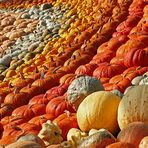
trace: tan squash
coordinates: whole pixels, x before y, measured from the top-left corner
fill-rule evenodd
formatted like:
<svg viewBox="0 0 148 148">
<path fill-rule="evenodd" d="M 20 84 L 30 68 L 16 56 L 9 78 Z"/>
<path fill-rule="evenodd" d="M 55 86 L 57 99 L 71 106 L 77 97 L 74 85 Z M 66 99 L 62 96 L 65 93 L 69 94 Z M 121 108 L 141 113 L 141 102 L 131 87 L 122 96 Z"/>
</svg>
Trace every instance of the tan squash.
<svg viewBox="0 0 148 148">
<path fill-rule="evenodd" d="M 31 141 L 37 143 L 43 147 L 45 147 L 45 145 L 43 141 L 37 136 L 32 134 L 27 134 L 27 135 L 19 137 L 17 140 L 17 142 L 26 141 Z"/>
<path fill-rule="evenodd" d="M 148 123 L 148 90 L 148 85 L 142 85 L 140 86 L 134 86 L 129 89 L 124 96 L 121 101 L 119 105 L 118 112 L 118 122 L 120 129 L 122 129 L 128 125 L 128 124 L 133 122 L 136 121 L 141 121 L 147 123 Z"/>
<path fill-rule="evenodd" d="M 121 98 L 114 94 L 110 92 L 103 91 L 99 91 L 91 94 L 84 99 L 80 105 L 77 112 L 77 118 L 78 124 L 81 130 L 85 132 L 87 132 L 93 128 L 95 129 L 99 129 L 103 128 L 108 130 L 112 133 L 116 133 L 118 131 L 117 116 L 117 112 L 119 103 L 121 99 Z"/>
<path fill-rule="evenodd" d="M 23 141 L 19 142 L 16 142 L 9 145 L 4 148 L 34 148 L 32 147 L 37 148 L 45 148 L 43 146 L 39 145 L 39 144 L 32 141 Z"/>
<path fill-rule="evenodd" d="M 114 143 L 116 140 L 115 138 L 111 133 L 104 129 L 100 129 L 99 131 L 89 136 L 83 140 L 80 140 L 77 147 L 80 148 L 103 148 L 110 144 Z"/>
</svg>

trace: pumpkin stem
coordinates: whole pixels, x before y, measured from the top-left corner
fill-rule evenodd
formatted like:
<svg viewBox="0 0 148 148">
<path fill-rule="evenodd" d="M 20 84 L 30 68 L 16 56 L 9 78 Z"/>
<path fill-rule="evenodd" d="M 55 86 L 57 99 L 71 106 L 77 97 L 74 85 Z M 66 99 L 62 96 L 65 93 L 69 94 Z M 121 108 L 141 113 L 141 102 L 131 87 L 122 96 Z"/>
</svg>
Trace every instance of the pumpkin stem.
<svg viewBox="0 0 148 148">
<path fill-rule="evenodd" d="M 53 56 L 50 56 L 51 63 L 52 62 L 54 62 Z"/>
<path fill-rule="evenodd" d="M 55 68 L 54 69 L 52 72 L 53 73 L 55 73 L 59 68 L 60 70 L 61 66 L 59 66 Z"/>
<path fill-rule="evenodd" d="M 8 86 L 9 90 L 10 89 L 13 87 L 11 83 L 9 83 Z"/>
<path fill-rule="evenodd" d="M 49 68 L 44 65 L 41 66 L 46 70 L 49 70 L 47 69 Z"/>
<path fill-rule="evenodd" d="M 78 27 L 76 27 L 77 31 L 78 31 L 78 35 L 81 35 L 81 33 Z"/>
<path fill-rule="evenodd" d="M 45 74 L 45 70 L 42 70 L 41 72 L 40 79 L 44 79 Z"/>
<path fill-rule="evenodd" d="M 93 23 L 91 28 L 94 29 L 94 23 Z"/>
<path fill-rule="evenodd" d="M 84 40 L 84 42 L 82 46 L 81 45 L 82 49 L 85 49 L 87 46 L 87 40 Z"/>
<path fill-rule="evenodd" d="M 71 43 L 69 41 L 68 43 L 68 47 L 71 47 Z"/>
<path fill-rule="evenodd" d="M 138 70 L 139 70 L 143 67 L 139 66 L 135 69 Z"/>
<path fill-rule="evenodd" d="M 109 17 L 108 22 L 110 22 L 114 21 L 113 17 L 111 17 L 113 16 Z"/>
<path fill-rule="evenodd" d="M 97 34 L 98 35 L 98 33 L 101 33 L 103 26 L 100 26 L 97 32 Z M 97 36 L 97 37 L 98 37 L 98 36 Z"/>
<path fill-rule="evenodd" d="M 34 104 L 32 104 L 28 106 L 30 107 L 28 108 L 32 108 L 34 105 Z"/>
<path fill-rule="evenodd" d="M 31 88 L 31 83 L 29 83 L 28 86 L 28 88 Z"/>
<path fill-rule="evenodd" d="M 74 39 L 74 44 L 77 44 L 78 42 L 78 38 Z"/>
<path fill-rule="evenodd" d="M 22 130 L 21 128 L 14 125 L 11 125 L 11 127 L 15 130 L 19 131 Z"/>
<path fill-rule="evenodd" d="M 47 93 L 45 93 L 43 97 L 43 98 L 47 98 Z"/>
<path fill-rule="evenodd" d="M 40 119 L 45 119 L 45 117 L 44 116 L 40 116 Z"/>
<path fill-rule="evenodd" d="M 35 68 L 33 72 L 35 74 L 39 72 L 37 66 L 35 64 Z"/>
<path fill-rule="evenodd" d="M 16 87 L 14 90 L 14 94 L 20 93 L 19 92 L 19 88 Z"/>
<path fill-rule="evenodd" d="M 18 73 L 22 80 L 23 78 L 25 81 L 25 79 L 22 73 L 20 72 Z"/>
<path fill-rule="evenodd" d="M 70 118 L 71 113 L 67 110 L 63 111 L 66 113 L 68 118 Z"/>
<path fill-rule="evenodd" d="M 70 58 L 73 60 L 76 60 L 76 55 L 74 55 Z"/>
</svg>

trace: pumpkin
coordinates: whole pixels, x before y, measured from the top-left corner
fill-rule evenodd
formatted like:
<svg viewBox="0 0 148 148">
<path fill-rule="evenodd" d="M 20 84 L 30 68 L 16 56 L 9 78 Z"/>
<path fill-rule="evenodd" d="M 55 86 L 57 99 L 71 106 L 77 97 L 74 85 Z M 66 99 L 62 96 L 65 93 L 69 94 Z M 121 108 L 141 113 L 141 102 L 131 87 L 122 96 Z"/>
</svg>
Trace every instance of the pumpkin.
<svg viewBox="0 0 148 148">
<path fill-rule="evenodd" d="M 26 86 L 30 83 L 32 82 L 32 80 L 28 78 L 25 78 L 20 72 L 19 75 L 20 77 L 13 79 L 11 83 L 12 86 L 18 88 L 22 88 Z"/>
<path fill-rule="evenodd" d="M 60 115 L 52 121 L 55 123 L 57 123 L 57 124 L 62 131 L 62 134 L 63 140 L 66 140 L 68 131 L 72 128 L 78 128 L 77 122 L 76 115 L 75 113 L 70 113 L 69 111 L 65 111 L 67 112 Z"/>
<path fill-rule="evenodd" d="M 132 144 L 125 142 L 116 142 L 114 143 L 109 145 L 105 148 L 134 148 L 136 147 Z"/>
<path fill-rule="evenodd" d="M 41 128 L 38 126 L 34 124 L 30 123 L 24 123 L 19 125 L 15 126 L 17 125 L 11 125 L 11 123 L 9 127 L 8 125 L 4 130 L 3 135 L 2 133 L 2 138 L 9 136 L 14 136 L 16 139 L 20 136 L 25 135 L 29 133 L 36 135 L 38 134 Z"/>
<path fill-rule="evenodd" d="M 7 87 L 0 88 L 0 102 L 3 103 L 6 96 L 13 91 L 13 88 L 11 88 L 11 85 Z"/>
<path fill-rule="evenodd" d="M 127 53 L 124 58 L 124 62 L 125 66 L 129 67 L 134 66 L 147 66 L 148 64 L 148 59 L 147 61 L 148 57 L 148 51 L 147 51 L 143 49 L 135 49 L 137 48 L 133 49 L 135 48 L 132 49 L 128 52 Z"/>
<path fill-rule="evenodd" d="M 6 136 L 0 139 L 0 144 L 3 148 L 5 144 L 6 145 L 7 145 L 12 143 L 16 141 L 17 139 L 17 137 L 16 136 L 12 136 L 8 135 L 9 136 Z"/>
<path fill-rule="evenodd" d="M 122 73 L 125 69 L 124 65 L 114 64 L 104 63 L 102 63 L 98 66 L 99 67 L 94 70 L 93 75 L 94 77 L 99 78 L 105 77 L 110 78 L 114 76 Z"/>
<path fill-rule="evenodd" d="M 31 99 L 30 100 L 28 104 L 32 105 L 33 104 L 45 104 L 45 105 L 49 102 L 48 98 L 46 94 L 42 94 L 35 96 Z"/>
<path fill-rule="evenodd" d="M 0 105 L 0 119 L 6 116 L 10 116 L 14 108 L 12 105 L 3 103 L 1 104 Z"/>
<path fill-rule="evenodd" d="M 142 80 L 141 78 L 141 82 L 140 80 L 139 85 L 147 85 L 148 83 L 148 76 L 144 76 Z"/>
<path fill-rule="evenodd" d="M 52 145 L 53 144 L 57 144 L 61 143 L 63 139 L 62 136 L 62 132 L 58 126 L 58 124 L 57 126 L 54 122 L 53 124 L 49 119 L 47 122 L 42 124 L 42 128 L 38 135 L 44 142 L 46 146 Z"/>
<path fill-rule="evenodd" d="M 113 77 L 109 80 L 109 84 L 110 83 L 116 84 L 119 88 L 119 90 L 123 93 L 126 88 L 131 85 L 131 81 L 129 80 L 128 76 L 125 75 L 125 76 L 121 74 L 122 75 L 117 75 Z"/>
<path fill-rule="evenodd" d="M 5 116 L 5 117 L 1 119 L 1 123 L 5 126 L 9 125 L 8 126 L 11 124 L 12 125 L 18 125 L 23 123 L 27 121 L 26 120 L 23 116 Z"/>
<path fill-rule="evenodd" d="M 60 96 L 65 94 L 69 85 L 70 84 L 61 84 L 58 86 L 52 87 L 52 88 L 46 91 L 46 96 L 47 94 L 48 98 L 51 98 L 51 96 L 56 96 L 54 97 L 59 96 Z"/>
<path fill-rule="evenodd" d="M 127 91 L 126 93 L 123 97 L 119 105 L 118 110 L 118 122 L 120 129 L 122 129 L 128 125 L 128 124 L 133 122 L 136 121 L 142 121 L 147 123 L 148 122 L 147 111 L 147 103 L 148 103 L 147 99 L 148 85 L 143 85 L 139 86 L 134 86 Z"/>
<path fill-rule="evenodd" d="M 31 84 L 27 85 L 29 86 L 23 87 L 20 91 L 20 92 L 27 93 L 29 97 L 30 98 L 31 98 L 36 95 L 40 94 L 42 92 L 38 86 L 31 86 Z"/>
<path fill-rule="evenodd" d="M 136 77 L 131 81 L 132 85 L 139 85 L 139 83 L 143 78 L 143 76 L 138 76 Z"/>
<path fill-rule="evenodd" d="M 32 83 L 32 86 L 36 86 L 40 87 L 40 89 L 44 92 L 51 88 L 52 87 L 56 85 L 56 84 L 53 78 L 52 77 L 46 78 L 44 78 L 44 73 L 42 73 L 41 76 L 41 78 L 36 80 Z"/>
<path fill-rule="evenodd" d="M 31 141 L 37 143 L 43 147 L 45 147 L 45 145 L 43 141 L 37 136 L 32 134 L 28 134 L 24 136 L 20 136 L 17 140 L 17 142 L 26 141 Z"/>
<path fill-rule="evenodd" d="M 110 60 L 111 65 L 112 64 L 122 64 L 123 66 L 124 62 L 124 57 L 122 56 L 116 56 L 114 57 Z"/>
<path fill-rule="evenodd" d="M 91 63 L 87 63 L 89 64 L 82 65 L 77 68 L 75 72 L 76 75 L 85 75 L 92 76 L 93 72 L 97 66 L 98 65 Z"/>
<path fill-rule="evenodd" d="M 35 116 L 39 116 L 40 115 L 45 114 L 45 109 L 46 105 L 44 104 L 32 104 L 30 105 L 24 105 L 15 109 L 12 113 L 13 116 L 18 116 L 16 115 L 22 116 L 27 120 L 29 120 Z"/>
<path fill-rule="evenodd" d="M 138 148 L 141 140 L 143 140 L 141 139 L 148 135 L 148 124 L 143 122 L 134 122 L 127 125 L 127 126 L 120 131 L 117 137 L 118 141 L 130 143 L 134 145 L 136 147 L 134 148 Z"/>
<path fill-rule="evenodd" d="M 84 139 L 79 141 L 78 144 L 77 148 L 78 146 L 78 148 L 87 147 L 105 147 L 110 144 L 114 143 L 116 140 L 115 138 L 111 133 L 104 129 L 100 129 L 99 131 L 89 136 Z"/>
<path fill-rule="evenodd" d="M 139 145 L 139 148 L 143 148 L 148 147 L 148 136 L 144 137 L 141 141 Z"/>
<path fill-rule="evenodd" d="M 43 123 L 48 122 L 46 121 L 51 120 L 51 122 L 54 118 L 54 116 L 49 114 L 44 114 L 44 115 L 33 117 L 30 121 L 29 119 L 29 123 L 32 123 L 37 125 L 41 127 Z"/>
<path fill-rule="evenodd" d="M 95 129 L 99 129 L 103 128 L 108 129 L 111 133 L 115 133 L 118 131 L 117 116 L 117 111 L 119 103 L 121 99 L 116 95 L 110 92 L 102 91 L 98 91 L 100 92 L 95 92 L 86 97 L 82 102 L 78 108 L 77 113 L 77 121 L 79 126 L 82 131 L 87 132 L 91 129 L 93 128 Z M 89 107 L 89 111 L 88 109 Z"/>
<path fill-rule="evenodd" d="M 66 100 L 66 96 L 67 97 L 65 93 L 65 95 L 56 97 L 54 98 L 50 101 L 49 102 L 46 107 L 46 113 L 52 115 L 56 118 L 57 117 L 63 113 L 64 113 L 65 110 L 67 110 L 71 112 L 74 112 L 73 107 L 72 109 L 71 104 L 70 106 Z"/>
<path fill-rule="evenodd" d="M 77 76 L 79 77 L 72 81 L 72 82 L 68 88 L 67 93 L 67 101 L 72 105 L 75 110 L 77 110 L 77 109 L 79 105 L 83 100 L 85 97 L 92 93 L 96 91 L 103 90 L 104 90 L 104 89 L 101 83 L 98 79 L 88 76 Z"/>
<path fill-rule="evenodd" d="M 109 62 L 115 55 L 115 52 L 110 50 L 107 50 L 101 53 L 96 54 L 93 58 L 90 63 L 94 63 L 98 65 L 101 63 L 105 62 Z"/>
<path fill-rule="evenodd" d="M 68 85 L 74 80 L 76 75 L 71 73 L 72 74 L 67 74 L 62 77 L 61 77 L 59 82 L 61 83 L 59 84 L 68 84 Z"/>
<path fill-rule="evenodd" d="M 15 107 L 15 108 L 23 105 L 27 104 L 29 100 L 27 99 L 29 98 L 27 93 L 21 92 L 18 91 L 20 90 L 16 88 L 12 93 L 10 93 L 5 97 L 4 102 L 5 104 L 9 104 Z"/>
<path fill-rule="evenodd" d="M 45 148 L 45 147 L 35 142 L 31 141 L 21 141 L 19 142 L 15 142 L 7 146 L 7 148 L 13 148 L 11 147 L 15 148 L 19 148 L 17 147 L 22 148 L 33 148 L 31 147 L 40 148 Z"/>
</svg>

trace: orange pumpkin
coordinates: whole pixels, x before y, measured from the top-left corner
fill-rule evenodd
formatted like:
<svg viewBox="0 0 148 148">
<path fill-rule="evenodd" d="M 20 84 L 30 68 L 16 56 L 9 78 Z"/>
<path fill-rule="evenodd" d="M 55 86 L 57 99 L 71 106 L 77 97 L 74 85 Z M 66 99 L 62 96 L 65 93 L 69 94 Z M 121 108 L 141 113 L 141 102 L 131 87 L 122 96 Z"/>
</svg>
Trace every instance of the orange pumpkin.
<svg viewBox="0 0 148 148">
<path fill-rule="evenodd" d="M 114 143 L 110 145 L 109 145 L 105 148 L 134 148 L 136 147 L 132 144 L 124 142 L 117 142 L 115 143 Z"/>
<path fill-rule="evenodd" d="M 22 116 L 27 120 L 29 120 L 35 116 L 39 116 L 40 115 L 45 114 L 45 109 L 46 105 L 44 104 L 32 104 L 30 105 L 24 105 L 15 109 L 12 113 L 13 116 L 18 116 L 16 115 Z"/>
<path fill-rule="evenodd" d="M 51 122 L 54 118 L 54 116 L 49 114 L 44 114 L 44 115 L 33 117 L 31 120 L 30 119 L 28 123 L 32 123 L 37 125 L 41 127 L 43 123 L 45 123 L 47 120 L 51 120 Z"/>
<path fill-rule="evenodd" d="M 140 142 L 142 139 L 144 137 L 148 135 L 148 125 L 147 123 L 139 122 L 134 122 L 132 123 L 131 123 L 124 128 L 120 131 L 117 137 L 118 141 L 131 143 L 132 144 L 137 148 L 139 147 Z"/>
<path fill-rule="evenodd" d="M 7 104 L 3 103 L 1 104 L 0 105 L 0 119 L 5 117 L 6 116 L 10 116 L 14 108 L 11 104 Z"/>
<path fill-rule="evenodd" d="M 22 92 L 18 91 L 20 90 L 16 88 L 14 91 L 15 92 L 10 93 L 5 97 L 4 102 L 5 104 L 9 104 L 16 108 L 17 107 L 27 104 L 29 100 L 29 97 L 27 93 Z"/>
<path fill-rule="evenodd" d="M 70 112 L 74 112 L 74 111 L 71 105 L 69 105 L 69 104 L 66 100 L 66 93 L 65 95 L 56 97 L 54 98 L 50 101 L 49 102 L 46 107 L 46 113 L 49 114 L 54 115 L 52 116 L 57 117 L 63 113 L 64 113 L 65 110 L 69 110 Z"/>
<path fill-rule="evenodd" d="M 72 128 L 78 128 L 77 119 L 76 118 L 76 114 L 74 113 L 70 113 L 68 110 L 67 112 L 62 114 L 55 119 L 54 118 L 53 122 L 58 124 L 59 127 L 62 131 L 63 139 L 66 140 L 68 131 Z"/>
</svg>

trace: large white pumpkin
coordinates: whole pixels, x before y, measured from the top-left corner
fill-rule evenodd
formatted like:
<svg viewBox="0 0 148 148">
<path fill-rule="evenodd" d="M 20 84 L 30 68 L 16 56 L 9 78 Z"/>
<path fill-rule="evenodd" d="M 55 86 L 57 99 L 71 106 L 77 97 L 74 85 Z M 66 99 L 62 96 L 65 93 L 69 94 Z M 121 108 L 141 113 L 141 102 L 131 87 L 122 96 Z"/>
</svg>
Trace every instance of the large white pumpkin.
<svg viewBox="0 0 148 148">
<path fill-rule="evenodd" d="M 120 129 L 122 129 L 128 125 L 128 124 L 136 121 L 140 121 L 148 123 L 148 85 L 140 85 L 138 86 L 134 86 L 129 89 L 126 93 L 124 97 L 122 99 L 119 105 L 118 112 L 118 122 Z"/>
</svg>

